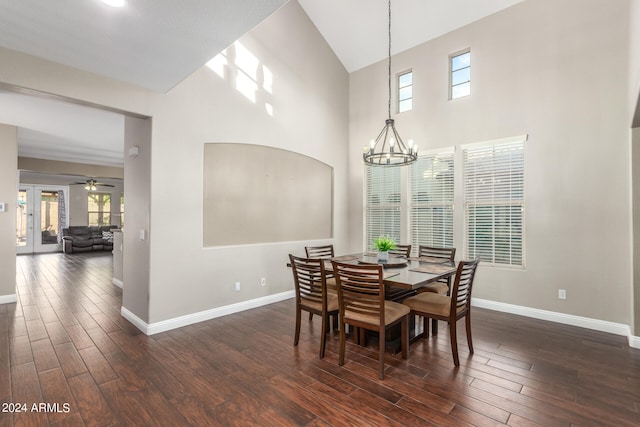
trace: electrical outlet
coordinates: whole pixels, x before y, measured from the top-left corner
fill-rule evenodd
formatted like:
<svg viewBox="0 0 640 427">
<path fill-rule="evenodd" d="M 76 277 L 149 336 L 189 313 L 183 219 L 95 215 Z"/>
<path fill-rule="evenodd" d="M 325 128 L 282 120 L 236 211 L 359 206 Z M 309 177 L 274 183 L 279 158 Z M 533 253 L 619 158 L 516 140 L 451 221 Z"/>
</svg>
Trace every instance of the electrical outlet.
<svg viewBox="0 0 640 427">
<path fill-rule="evenodd" d="M 266 286 L 266 278 L 262 277 L 260 281 L 260 286 L 262 286 L 262 287 Z"/>
<path fill-rule="evenodd" d="M 241 287 L 240 286 L 240 282 L 235 282 L 235 291 L 240 291 Z"/>
<path fill-rule="evenodd" d="M 567 296 L 566 295 L 566 290 L 562 289 L 559 289 L 558 292 L 558 299 L 562 300 L 566 300 Z"/>
</svg>

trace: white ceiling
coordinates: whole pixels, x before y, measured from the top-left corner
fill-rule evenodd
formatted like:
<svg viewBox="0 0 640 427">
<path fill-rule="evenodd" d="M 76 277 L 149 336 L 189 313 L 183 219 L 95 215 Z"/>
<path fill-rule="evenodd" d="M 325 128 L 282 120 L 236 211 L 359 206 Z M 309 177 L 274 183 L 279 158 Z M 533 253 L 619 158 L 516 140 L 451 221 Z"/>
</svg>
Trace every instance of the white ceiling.
<svg viewBox="0 0 640 427">
<path fill-rule="evenodd" d="M 282 5 L 289 0 L 127 0 L 124 9 L 114 9 L 96 0 L 6 0 L 0 2 L 0 46 L 164 93 L 184 79 Z M 19 155 L 23 156 L 113 166 L 123 166 L 123 117 L 115 113 L 49 99 L 8 92 L 0 90 L 0 122 L 18 126 Z M 298 0 L 301 5 L 349 72 L 359 69 L 385 58 L 387 54 L 387 0 Z M 397 53 L 458 28 L 524 0 L 395 0 L 392 4 L 392 52 Z"/>
<path fill-rule="evenodd" d="M 388 57 L 388 0 L 298 0 L 315 25 L 349 72 L 355 71 Z M 459 28 L 525 0 L 393 0 L 391 4 L 391 46 L 392 54 L 398 53 Z"/>
</svg>

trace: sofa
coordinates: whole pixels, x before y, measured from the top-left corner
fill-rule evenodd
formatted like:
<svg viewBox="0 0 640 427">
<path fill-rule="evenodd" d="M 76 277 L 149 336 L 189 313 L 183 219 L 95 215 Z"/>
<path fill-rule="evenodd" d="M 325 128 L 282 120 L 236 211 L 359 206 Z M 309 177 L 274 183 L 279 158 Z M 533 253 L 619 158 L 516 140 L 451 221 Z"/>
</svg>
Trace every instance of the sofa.
<svg viewBox="0 0 640 427">
<path fill-rule="evenodd" d="M 63 229 L 62 245 L 64 254 L 69 254 L 78 252 L 99 251 L 111 251 L 113 248 L 113 235 L 112 230 L 119 227 L 113 226 L 72 226 Z"/>
</svg>

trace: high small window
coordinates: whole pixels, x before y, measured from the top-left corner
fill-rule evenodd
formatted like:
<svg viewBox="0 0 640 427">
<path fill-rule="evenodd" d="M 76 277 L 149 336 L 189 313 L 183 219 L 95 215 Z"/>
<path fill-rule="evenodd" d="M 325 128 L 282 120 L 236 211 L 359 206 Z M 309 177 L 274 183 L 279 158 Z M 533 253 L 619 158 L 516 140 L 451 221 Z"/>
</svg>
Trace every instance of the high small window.
<svg viewBox="0 0 640 427">
<path fill-rule="evenodd" d="M 450 98 L 451 100 L 470 95 L 470 69 L 471 53 L 469 49 L 450 56 Z"/>
<path fill-rule="evenodd" d="M 412 71 L 408 71 L 398 75 L 398 112 L 400 113 L 412 110 Z"/>
<path fill-rule="evenodd" d="M 100 193 L 88 192 L 88 225 L 93 226 L 103 226 L 111 224 L 111 193 Z"/>
</svg>

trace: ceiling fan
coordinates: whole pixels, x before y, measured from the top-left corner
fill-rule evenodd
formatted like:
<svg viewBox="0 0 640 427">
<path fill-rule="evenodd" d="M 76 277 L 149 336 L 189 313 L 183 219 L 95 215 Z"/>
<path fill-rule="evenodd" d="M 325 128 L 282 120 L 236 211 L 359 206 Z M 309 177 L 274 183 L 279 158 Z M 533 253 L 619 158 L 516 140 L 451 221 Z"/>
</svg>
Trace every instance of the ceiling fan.
<svg viewBox="0 0 640 427">
<path fill-rule="evenodd" d="M 114 187 L 114 185 L 105 183 L 98 182 L 97 180 L 93 178 L 89 178 L 86 182 L 75 182 L 70 185 L 85 185 L 85 189 L 90 191 L 94 191 L 96 190 L 98 186 L 110 187 Z"/>
</svg>

